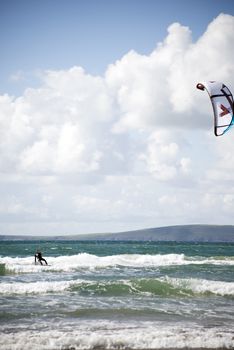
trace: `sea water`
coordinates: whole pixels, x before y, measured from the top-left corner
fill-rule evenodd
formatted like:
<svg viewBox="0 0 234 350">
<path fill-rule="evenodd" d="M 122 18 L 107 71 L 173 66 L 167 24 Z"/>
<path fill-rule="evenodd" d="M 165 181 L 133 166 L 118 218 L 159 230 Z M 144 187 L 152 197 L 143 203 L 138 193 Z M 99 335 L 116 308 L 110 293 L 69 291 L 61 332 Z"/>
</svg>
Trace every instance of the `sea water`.
<svg viewBox="0 0 234 350">
<path fill-rule="evenodd" d="M 131 242 L 86 241 L 1 241 L 0 249 L 0 350 L 8 350 L 111 349 L 234 349 L 234 244 L 222 243 Z M 34 254 L 37 249 L 41 250 L 49 265 L 43 266 L 34 263 Z"/>
</svg>

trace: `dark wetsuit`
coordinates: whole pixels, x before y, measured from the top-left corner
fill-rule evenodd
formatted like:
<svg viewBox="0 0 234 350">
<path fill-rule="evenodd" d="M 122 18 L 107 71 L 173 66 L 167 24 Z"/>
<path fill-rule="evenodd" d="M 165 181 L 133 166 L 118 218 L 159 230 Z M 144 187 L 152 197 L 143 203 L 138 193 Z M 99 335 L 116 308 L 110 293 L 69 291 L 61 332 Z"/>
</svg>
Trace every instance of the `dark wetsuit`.
<svg viewBox="0 0 234 350">
<path fill-rule="evenodd" d="M 41 263 L 39 264 L 43 265 L 42 262 L 43 260 L 46 264 L 47 265 L 48 265 L 46 260 L 43 258 L 42 259 L 42 255 L 41 252 L 37 252 L 35 255 L 35 262 L 36 264 L 36 259 Z"/>
</svg>

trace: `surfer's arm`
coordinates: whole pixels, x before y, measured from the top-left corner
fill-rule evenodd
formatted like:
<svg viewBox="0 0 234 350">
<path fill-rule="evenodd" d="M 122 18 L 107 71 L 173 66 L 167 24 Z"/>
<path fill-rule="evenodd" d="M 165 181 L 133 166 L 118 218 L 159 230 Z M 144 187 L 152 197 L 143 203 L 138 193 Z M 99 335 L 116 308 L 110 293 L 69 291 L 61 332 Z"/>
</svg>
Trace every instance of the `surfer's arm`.
<svg viewBox="0 0 234 350">
<path fill-rule="evenodd" d="M 37 255 L 37 254 L 35 254 L 34 258 L 35 256 L 35 263 L 36 265 Z"/>
</svg>

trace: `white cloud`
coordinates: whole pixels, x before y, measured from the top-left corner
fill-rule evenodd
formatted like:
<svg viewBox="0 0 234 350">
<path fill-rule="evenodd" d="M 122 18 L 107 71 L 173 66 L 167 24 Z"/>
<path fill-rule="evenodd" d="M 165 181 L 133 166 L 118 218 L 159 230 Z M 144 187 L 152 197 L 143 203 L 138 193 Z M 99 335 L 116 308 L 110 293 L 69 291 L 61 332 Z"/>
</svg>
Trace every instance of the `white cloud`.
<svg viewBox="0 0 234 350">
<path fill-rule="evenodd" d="M 234 48 L 231 44 L 234 40 L 234 16 L 220 14 L 208 27 L 206 31 L 197 42 L 193 42 L 191 30 L 176 22 L 169 27 L 167 36 L 150 55 L 140 55 L 132 50 L 108 67 L 103 77 L 89 75 L 80 67 L 74 67 L 67 70 L 43 72 L 43 84 L 37 89 L 28 88 L 21 97 L 16 98 L 6 95 L 0 96 L 0 170 L 4 179 L 2 183 L 3 193 L 0 206 L 2 217 L 17 214 L 23 220 L 55 222 L 59 220 L 73 222 L 109 222 L 112 230 L 126 223 L 126 229 L 142 226 L 196 222 L 211 222 L 215 212 L 219 214 L 216 219 L 222 223 L 232 222 L 234 188 L 233 184 L 234 154 L 232 131 L 220 138 L 213 137 L 213 121 L 211 104 L 207 95 L 196 90 L 196 83 L 205 80 L 223 80 L 233 91 L 234 85 Z M 18 189 L 23 186 L 26 190 L 22 192 Z"/>
<path fill-rule="evenodd" d="M 140 155 L 140 159 L 145 163 L 145 167 L 148 169 L 149 173 L 153 175 L 156 179 L 160 180 L 165 181 L 171 180 L 179 178 L 180 182 L 184 181 L 186 176 L 190 175 L 193 166 L 191 158 L 188 155 L 189 152 L 186 145 L 186 141 L 183 133 L 179 132 L 175 132 L 172 134 L 170 130 L 164 130 L 154 131 L 149 137 L 147 141 L 147 147 L 145 152 Z"/>
<path fill-rule="evenodd" d="M 0 203 L 0 213 L 15 214 L 16 214 L 22 211 L 22 205 L 19 201 L 15 196 L 9 196 L 7 201 Z"/>
<path fill-rule="evenodd" d="M 197 128 L 206 128 L 209 122 L 208 118 L 204 118 L 204 110 L 211 112 L 210 108 L 206 107 L 200 111 L 202 98 L 195 88 L 197 82 L 201 80 L 219 80 L 224 81 L 228 84 L 234 85 L 233 73 L 234 69 L 233 63 L 234 49 L 230 44 L 234 36 L 234 24 L 233 17 L 228 15 L 221 15 L 213 21 L 199 41 L 193 44 L 189 29 L 176 23 L 169 27 L 168 34 L 164 42 L 158 45 L 151 55 L 147 56 L 139 55 L 131 51 L 115 64 L 110 66 L 106 73 L 106 78 L 110 87 L 114 92 L 120 112 L 120 117 L 115 126 L 115 130 L 120 131 L 149 126 L 157 126 Z"/>
<path fill-rule="evenodd" d="M 178 154 L 179 147 L 177 143 L 172 141 L 170 133 L 165 131 L 163 132 L 156 132 L 151 135 L 149 139 L 147 150 L 145 154 L 140 157 L 144 160 L 149 171 L 151 173 L 157 178 L 163 180 L 169 180 L 174 178 L 177 173 L 177 169 L 176 165 Z"/>
</svg>

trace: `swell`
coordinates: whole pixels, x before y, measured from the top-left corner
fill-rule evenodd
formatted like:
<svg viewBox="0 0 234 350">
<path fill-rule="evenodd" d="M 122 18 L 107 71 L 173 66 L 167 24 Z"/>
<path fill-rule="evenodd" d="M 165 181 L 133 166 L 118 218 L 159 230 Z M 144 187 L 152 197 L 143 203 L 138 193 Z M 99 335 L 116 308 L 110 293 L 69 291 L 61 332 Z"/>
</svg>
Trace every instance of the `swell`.
<svg viewBox="0 0 234 350">
<path fill-rule="evenodd" d="M 208 258 L 204 257 L 189 257 L 182 254 L 158 254 L 154 255 L 144 254 L 124 254 L 109 256 L 100 256 L 84 253 L 80 253 L 80 254 L 68 256 L 50 257 L 46 257 L 49 264 L 48 266 L 35 265 L 33 257 L 17 258 L 8 257 L 0 258 L 0 267 L 4 265 L 4 267 L 0 268 L 0 274 L 15 273 L 36 273 L 40 271 L 55 272 L 62 272 L 76 271 L 80 269 L 102 269 L 116 267 L 137 267 L 141 268 L 174 266 L 197 265 L 234 266 L 234 259 L 231 257 L 212 257 Z"/>
<path fill-rule="evenodd" d="M 8 283 L 1 283 L 0 291 L 0 295 L 31 294 L 62 293 L 66 292 L 75 293 L 86 296 L 124 296 L 133 295 L 166 297 L 189 297 L 197 295 L 219 295 L 223 296 L 234 297 L 234 283 L 230 282 L 216 281 L 188 278 L 189 279 L 165 277 L 159 278 L 140 278 L 113 280 L 106 280 L 104 279 L 99 281 L 89 280 L 52 281 L 42 281 L 26 283 L 22 282 Z"/>
<path fill-rule="evenodd" d="M 6 271 L 5 264 L 1 263 L 0 264 L 0 276 L 2 276 L 6 275 Z"/>
</svg>

